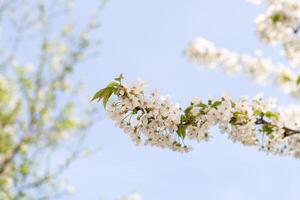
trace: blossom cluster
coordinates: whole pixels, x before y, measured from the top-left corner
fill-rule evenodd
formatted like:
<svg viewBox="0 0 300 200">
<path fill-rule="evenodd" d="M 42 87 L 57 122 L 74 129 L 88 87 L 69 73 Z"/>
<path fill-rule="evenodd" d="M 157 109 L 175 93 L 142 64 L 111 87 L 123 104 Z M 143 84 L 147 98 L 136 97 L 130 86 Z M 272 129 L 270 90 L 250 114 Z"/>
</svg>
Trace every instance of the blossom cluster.
<svg viewBox="0 0 300 200">
<path fill-rule="evenodd" d="M 259 15 L 255 20 L 256 30 L 258 34 L 261 41 L 265 43 L 271 43 L 283 42 L 295 36 L 295 32 L 300 24 L 300 5 L 298 2 L 282 0 L 280 1 L 274 1 L 268 5 L 267 11 L 263 14 Z"/>
<path fill-rule="evenodd" d="M 282 44 L 283 48 L 284 55 L 288 60 L 292 66 L 296 67 L 300 67 L 300 39 L 298 34 L 300 27 L 300 3 L 295 1 L 287 0 L 274 0 L 272 1 L 267 1 L 268 7 L 266 12 L 258 16 L 255 20 L 256 31 L 260 40 L 264 43 L 269 44 Z"/>
<path fill-rule="evenodd" d="M 297 38 L 290 39 L 283 43 L 284 55 L 287 59 L 291 65 L 291 66 L 296 67 L 300 67 L 300 37 L 295 37 Z M 300 10 L 299 11 L 300 13 Z"/>
<path fill-rule="evenodd" d="M 124 84 L 120 85 L 113 82 L 99 93 L 100 97 L 102 92 L 104 103 L 105 101 L 105 93 L 109 94 L 113 89 L 119 100 L 109 104 L 107 111 L 110 118 L 116 122 L 116 125 L 124 130 L 137 145 L 142 143 L 147 145 L 156 146 L 163 148 L 169 148 L 175 151 L 186 152 L 191 148 L 181 143 L 177 134 L 173 134 L 178 130 L 178 125 L 180 122 L 180 117 L 181 111 L 178 104 L 173 104 L 168 97 L 159 95 L 158 91 L 153 91 L 147 96 L 144 89 L 145 83 L 143 82 L 134 83 L 129 85 Z M 112 85 L 116 87 L 111 87 Z"/>
<path fill-rule="evenodd" d="M 246 55 L 248 54 L 240 55 L 237 53 L 224 48 L 218 48 L 211 42 L 205 39 L 201 38 L 197 38 L 187 47 L 185 53 L 190 62 L 194 63 L 203 67 L 209 68 L 211 69 L 218 68 L 227 73 L 230 74 L 244 73 L 257 83 L 264 84 L 270 82 L 272 82 L 284 92 L 297 96 L 299 95 L 299 77 L 290 69 L 282 64 L 273 63 L 270 59 L 266 58 L 262 58 L 260 55 L 256 56 Z"/>
<path fill-rule="evenodd" d="M 109 83 L 106 87 L 95 94 L 93 100 L 102 100 L 109 117 L 137 144 L 149 145 L 181 152 L 187 152 L 191 150 L 191 146 L 185 144 L 186 139 L 197 141 L 207 141 L 211 138 L 210 129 L 215 126 L 219 128 L 221 132 L 227 134 L 229 139 L 235 142 L 239 142 L 245 145 L 256 146 L 261 150 L 276 154 L 300 156 L 300 140 L 299 121 L 290 127 L 286 127 L 287 121 L 275 110 L 276 106 L 273 98 L 264 100 L 262 94 L 258 94 L 255 98 L 242 97 L 236 101 L 231 100 L 229 97 L 225 96 L 219 99 L 209 99 L 206 103 L 197 98 L 193 98 L 190 103 L 185 109 L 176 104 L 172 103 L 168 97 L 160 95 L 154 91 L 147 95 L 145 89 L 145 82 L 140 82 L 129 84 L 123 84 L 120 77 L 116 81 Z M 110 98 L 114 94 L 117 98 Z"/>
</svg>

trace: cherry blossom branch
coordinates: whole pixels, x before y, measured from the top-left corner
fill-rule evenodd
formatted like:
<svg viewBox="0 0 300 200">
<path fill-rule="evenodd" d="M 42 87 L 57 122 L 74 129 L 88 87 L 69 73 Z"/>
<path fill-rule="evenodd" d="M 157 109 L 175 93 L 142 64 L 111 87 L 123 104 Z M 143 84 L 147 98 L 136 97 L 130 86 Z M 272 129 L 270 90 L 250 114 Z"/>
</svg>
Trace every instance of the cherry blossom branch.
<svg viewBox="0 0 300 200">
<path fill-rule="evenodd" d="M 209 131 L 211 127 L 218 126 L 221 132 L 227 134 L 229 139 L 239 142 L 245 145 L 253 145 L 258 146 L 260 150 L 277 154 L 300 156 L 300 146 L 298 140 L 300 137 L 300 130 L 297 124 L 292 127 L 285 126 L 286 123 L 279 113 L 275 111 L 275 105 L 273 99 L 263 100 L 262 95 L 258 95 L 252 100 L 246 97 L 242 97 L 238 101 L 234 101 L 227 97 L 223 97 L 218 100 L 210 99 L 205 103 L 196 98 L 192 99 L 189 106 L 182 108 L 177 104 L 172 103 L 168 97 L 159 95 L 156 91 L 153 91 L 147 96 L 144 88 L 145 84 L 142 82 L 126 85 L 120 81 L 124 78 L 120 76 L 101 90 L 97 92 L 92 100 L 102 101 L 109 117 L 116 122 L 117 126 L 124 130 L 136 144 L 140 144 L 149 145 L 181 152 L 187 152 L 191 150 L 191 147 L 185 144 L 186 139 L 198 141 L 207 141 L 211 137 Z M 112 94 L 117 98 L 111 99 Z"/>
</svg>

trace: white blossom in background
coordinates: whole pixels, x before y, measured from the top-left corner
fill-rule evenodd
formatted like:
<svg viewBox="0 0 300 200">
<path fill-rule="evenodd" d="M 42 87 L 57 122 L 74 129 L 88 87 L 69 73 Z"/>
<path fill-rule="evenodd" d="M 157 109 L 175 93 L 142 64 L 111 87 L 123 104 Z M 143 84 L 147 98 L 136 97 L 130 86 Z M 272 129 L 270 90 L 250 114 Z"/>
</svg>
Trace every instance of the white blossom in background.
<svg viewBox="0 0 300 200">
<path fill-rule="evenodd" d="M 274 2 L 269 5 L 267 9 L 266 13 L 259 15 L 255 20 L 256 30 L 261 41 L 268 44 L 275 44 L 279 42 L 285 42 L 289 40 L 294 37 L 295 31 L 299 27 L 300 13 L 300 4 L 297 2 L 282 0 L 283 1 Z"/>
<path fill-rule="evenodd" d="M 257 83 L 263 83 L 272 82 L 284 92 L 292 94 L 294 96 L 299 96 L 300 70 L 299 72 L 300 62 L 300 38 L 299 34 L 300 24 L 300 2 L 288 0 L 271 0 L 267 1 L 260 1 L 267 3 L 267 11 L 256 18 L 255 23 L 256 31 L 259 39 L 262 43 L 274 45 L 279 43 L 282 47 L 280 54 L 286 58 L 290 66 L 272 62 L 272 60 L 268 58 L 263 58 L 261 53 L 257 56 L 253 56 L 246 54 L 241 55 L 233 51 L 223 48 L 217 48 L 212 42 L 200 37 L 191 42 L 186 49 L 186 55 L 191 62 L 208 68 L 220 68 L 229 74 L 244 73 L 248 75 Z"/>
<path fill-rule="evenodd" d="M 270 83 L 271 82 L 281 89 L 284 93 L 288 93 L 294 96 L 299 96 L 299 91 L 300 87 L 297 83 L 298 77 L 291 69 L 284 65 L 272 62 L 272 60 L 268 58 L 264 58 L 260 56 L 253 56 L 245 54 L 244 55 L 240 55 L 237 53 L 224 48 L 218 48 L 211 42 L 203 38 L 197 38 L 186 48 L 185 52 L 187 57 L 189 61 L 200 66 L 204 68 L 214 69 L 216 68 L 221 70 L 228 74 L 232 75 L 233 74 L 244 73 L 257 83 L 262 84 Z"/>
<path fill-rule="evenodd" d="M 269 1 L 267 11 L 263 14 L 259 15 L 255 20 L 256 31 L 261 42 L 268 44 L 282 44 L 283 50 L 283 54 L 289 62 L 293 67 L 300 67 L 300 52 L 299 48 L 300 44 L 299 32 L 300 26 L 300 2 L 288 0 L 279 0 L 275 1 Z"/>
<path fill-rule="evenodd" d="M 287 59 L 293 68 L 294 67 L 299 67 L 300 65 L 300 37 L 295 37 L 297 38 L 290 39 L 283 43 L 283 49 L 284 47 L 283 54 Z"/>
<path fill-rule="evenodd" d="M 121 200 L 142 200 L 142 198 L 140 194 L 136 193 L 133 193 L 127 196 L 122 196 L 118 199 Z"/>
<path fill-rule="evenodd" d="M 61 180 L 59 186 L 63 189 L 70 194 L 73 194 L 75 191 L 74 185 L 73 187 L 69 182 L 65 180 Z"/>
<path fill-rule="evenodd" d="M 258 5 L 262 4 L 264 0 L 248 0 L 246 1 L 252 4 L 257 5 Z"/>
</svg>

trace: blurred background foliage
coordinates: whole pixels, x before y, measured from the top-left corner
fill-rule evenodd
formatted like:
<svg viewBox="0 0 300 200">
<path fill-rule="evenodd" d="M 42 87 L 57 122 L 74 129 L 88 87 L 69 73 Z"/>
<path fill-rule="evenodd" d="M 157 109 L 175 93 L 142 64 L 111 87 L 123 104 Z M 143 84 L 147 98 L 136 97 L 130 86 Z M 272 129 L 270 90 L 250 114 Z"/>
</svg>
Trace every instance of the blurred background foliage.
<svg viewBox="0 0 300 200">
<path fill-rule="evenodd" d="M 84 155 L 85 150 L 82 145 L 86 136 L 86 131 L 96 118 L 92 107 L 85 105 L 82 100 L 81 83 L 73 78 L 74 70 L 80 63 L 97 55 L 100 42 L 99 38 L 100 14 L 106 1 L 86 1 L 95 9 L 87 13 L 81 13 L 80 18 L 86 24 L 76 23 L 77 12 L 76 7 L 76 0 L 0 0 L 0 126 L 0 200 L 19 199 L 57 199 L 73 192 L 73 187 L 60 177 L 66 169 L 77 159 Z"/>
</svg>

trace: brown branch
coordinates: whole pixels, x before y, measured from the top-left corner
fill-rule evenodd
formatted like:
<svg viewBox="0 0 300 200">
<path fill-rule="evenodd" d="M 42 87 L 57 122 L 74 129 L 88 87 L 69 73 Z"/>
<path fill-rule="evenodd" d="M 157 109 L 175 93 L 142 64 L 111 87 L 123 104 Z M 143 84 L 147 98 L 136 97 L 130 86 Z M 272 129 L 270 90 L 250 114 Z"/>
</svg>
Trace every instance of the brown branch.
<svg viewBox="0 0 300 200">
<path fill-rule="evenodd" d="M 300 23 L 294 30 L 294 34 L 297 34 L 299 32 L 300 28 Z"/>
<path fill-rule="evenodd" d="M 11 162 L 20 150 L 22 146 L 26 140 L 26 137 L 23 137 L 19 143 L 19 144 L 14 147 L 14 148 L 1 163 L 0 170 L 0 175 L 4 173 Z"/>
<path fill-rule="evenodd" d="M 300 134 L 300 130 L 296 130 L 289 128 L 285 126 L 283 128 L 284 131 L 283 136 L 285 138 L 296 134 Z M 256 120 L 255 124 L 260 125 L 266 124 L 268 125 L 272 125 L 272 124 L 264 119 L 263 120 L 263 116 L 261 116 L 261 118 Z"/>
</svg>

